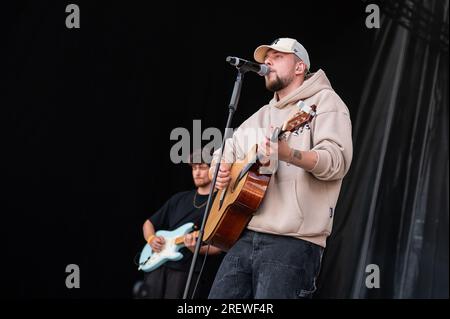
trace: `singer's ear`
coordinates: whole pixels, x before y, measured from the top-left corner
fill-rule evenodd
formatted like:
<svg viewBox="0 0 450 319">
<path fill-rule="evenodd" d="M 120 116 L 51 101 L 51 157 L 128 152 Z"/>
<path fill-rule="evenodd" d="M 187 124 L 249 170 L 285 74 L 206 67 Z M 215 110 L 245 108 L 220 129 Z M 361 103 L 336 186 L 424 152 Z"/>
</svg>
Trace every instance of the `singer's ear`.
<svg viewBox="0 0 450 319">
<path fill-rule="evenodd" d="M 296 75 L 297 74 L 301 74 L 305 72 L 305 64 L 300 61 L 298 61 L 295 70 Z"/>
</svg>

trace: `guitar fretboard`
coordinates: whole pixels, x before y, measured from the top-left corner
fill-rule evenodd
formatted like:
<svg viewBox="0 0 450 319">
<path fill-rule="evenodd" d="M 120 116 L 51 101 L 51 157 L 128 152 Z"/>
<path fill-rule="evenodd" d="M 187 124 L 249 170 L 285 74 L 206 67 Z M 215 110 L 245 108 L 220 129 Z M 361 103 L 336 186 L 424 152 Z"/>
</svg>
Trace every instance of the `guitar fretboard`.
<svg viewBox="0 0 450 319">
<path fill-rule="evenodd" d="M 176 238 L 175 239 L 175 244 L 177 245 L 182 244 L 184 243 L 184 239 L 186 235 L 182 235 L 184 236 L 180 236 Z M 197 239 L 199 231 L 195 231 L 192 233 Z"/>
</svg>

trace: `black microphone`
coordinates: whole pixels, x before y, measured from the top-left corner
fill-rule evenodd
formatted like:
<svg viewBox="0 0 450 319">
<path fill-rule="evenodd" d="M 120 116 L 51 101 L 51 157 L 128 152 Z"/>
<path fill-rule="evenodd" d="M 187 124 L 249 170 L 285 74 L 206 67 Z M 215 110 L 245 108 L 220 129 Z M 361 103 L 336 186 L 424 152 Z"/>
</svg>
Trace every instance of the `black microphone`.
<svg viewBox="0 0 450 319">
<path fill-rule="evenodd" d="M 267 66 L 268 65 L 255 63 L 247 60 L 235 57 L 227 56 L 226 61 L 232 65 L 237 67 L 238 69 L 242 69 L 245 71 L 251 71 L 256 73 L 261 76 L 264 76 L 270 73 L 271 69 Z"/>
</svg>

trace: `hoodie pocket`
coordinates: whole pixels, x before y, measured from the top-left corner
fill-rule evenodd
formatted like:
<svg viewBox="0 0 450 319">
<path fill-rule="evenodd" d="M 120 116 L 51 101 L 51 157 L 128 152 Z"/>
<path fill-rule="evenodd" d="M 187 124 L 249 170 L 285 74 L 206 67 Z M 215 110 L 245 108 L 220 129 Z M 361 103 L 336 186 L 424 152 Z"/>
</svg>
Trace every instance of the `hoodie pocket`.
<svg viewBox="0 0 450 319">
<path fill-rule="evenodd" d="M 292 196 L 292 200 L 291 202 L 293 206 L 293 210 L 295 214 L 297 222 L 296 227 L 294 231 L 296 233 L 298 233 L 298 230 L 302 227 L 304 220 L 304 213 L 303 208 L 298 196 L 298 181 L 296 180 L 292 180 L 291 183 L 290 187 Z"/>
<path fill-rule="evenodd" d="M 308 176 L 299 176 L 296 186 L 296 198 L 303 221 L 301 225 L 298 229 L 298 233 L 303 236 L 316 236 L 322 234 L 329 233 L 330 213 L 330 205 L 329 201 L 328 190 L 324 182 L 315 179 L 315 178 Z"/>
<path fill-rule="evenodd" d="M 303 223 L 304 216 L 303 211 L 303 209 L 299 197 L 298 186 L 299 188 L 298 182 L 297 180 L 293 180 L 293 185 L 295 202 L 297 210 L 298 213 Z"/>
<path fill-rule="evenodd" d="M 260 213 L 255 215 L 249 224 L 256 229 L 264 229 L 269 231 L 269 232 L 281 234 L 295 234 L 303 222 L 303 216 L 297 198 L 295 180 L 291 179 L 282 181 L 274 180 L 272 185 L 269 186 L 267 193 L 263 201 L 259 211 Z"/>
</svg>

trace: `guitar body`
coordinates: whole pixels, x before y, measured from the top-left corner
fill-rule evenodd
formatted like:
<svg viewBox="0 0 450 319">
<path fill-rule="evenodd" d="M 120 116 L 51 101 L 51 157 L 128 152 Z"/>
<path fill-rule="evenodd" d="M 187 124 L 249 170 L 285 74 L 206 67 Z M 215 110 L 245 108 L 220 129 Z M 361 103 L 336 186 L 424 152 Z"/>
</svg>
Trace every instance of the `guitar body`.
<svg viewBox="0 0 450 319">
<path fill-rule="evenodd" d="M 259 165 L 254 163 L 245 175 L 240 176 L 244 168 L 252 163 L 256 157 L 256 144 L 244 160 L 233 163 L 230 173 L 231 179 L 228 187 L 217 192 L 206 223 L 204 233 L 204 241 L 221 249 L 227 251 L 232 247 L 237 240 L 260 205 L 264 196 L 272 175 L 258 174 Z"/>
<path fill-rule="evenodd" d="M 192 231 L 194 227 L 194 223 L 187 223 L 172 231 L 168 231 L 162 230 L 156 232 L 156 236 L 161 236 L 165 238 L 165 244 L 163 248 L 160 252 L 156 253 L 154 252 L 149 244 L 145 245 L 141 253 L 139 261 L 139 266 L 138 270 L 141 270 L 145 272 L 150 272 L 156 269 L 168 261 L 177 261 L 183 258 L 183 254 L 178 251 L 185 246 L 181 243 L 182 242 L 178 243 L 177 239 L 188 233 Z"/>
</svg>

